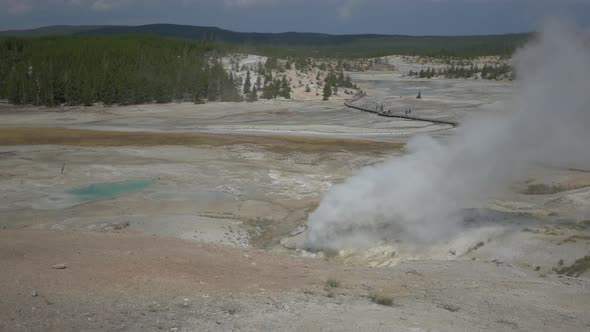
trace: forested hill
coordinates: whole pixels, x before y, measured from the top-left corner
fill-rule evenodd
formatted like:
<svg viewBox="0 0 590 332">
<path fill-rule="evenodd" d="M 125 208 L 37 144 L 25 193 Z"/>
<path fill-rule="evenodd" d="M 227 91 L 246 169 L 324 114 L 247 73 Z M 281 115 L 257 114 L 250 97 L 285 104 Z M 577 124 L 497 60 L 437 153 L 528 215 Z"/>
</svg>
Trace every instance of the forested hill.
<svg viewBox="0 0 590 332">
<path fill-rule="evenodd" d="M 50 26 L 31 29 L 23 30 L 12 30 L 0 31 L 0 36 L 25 37 L 53 36 L 67 36 L 72 35 L 86 31 L 96 30 L 102 27 L 100 26 L 77 26 L 59 25 L 54 26 Z"/>
<path fill-rule="evenodd" d="M 209 43 L 179 40 L 154 36 L 52 36 L 27 38 L 11 37 L 0 38 L 0 99 L 5 99 L 13 103 L 54 106 L 63 105 L 90 105 L 98 101 L 107 104 L 137 104 L 149 102 L 192 101 L 196 102 L 213 101 L 241 101 L 234 79 L 222 66 L 218 47 Z"/>
<path fill-rule="evenodd" d="M 296 55 L 301 54 L 332 57 L 372 57 L 395 54 L 438 56 L 463 56 L 508 55 L 530 38 L 530 34 L 519 34 L 472 36 L 413 36 L 368 34 L 350 35 L 334 35 L 315 33 L 299 33 L 295 32 L 279 33 L 254 33 L 236 32 L 213 27 L 207 27 L 165 24 L 155 24 L 140 26 L 55 26 L 28 30 L 0 32 L 0 35 L 11 36 L 79 35 L 155 35 L 182 39 L 215 41 L 239 46 L 245 51 L 270 55 Z"/>
</svg>

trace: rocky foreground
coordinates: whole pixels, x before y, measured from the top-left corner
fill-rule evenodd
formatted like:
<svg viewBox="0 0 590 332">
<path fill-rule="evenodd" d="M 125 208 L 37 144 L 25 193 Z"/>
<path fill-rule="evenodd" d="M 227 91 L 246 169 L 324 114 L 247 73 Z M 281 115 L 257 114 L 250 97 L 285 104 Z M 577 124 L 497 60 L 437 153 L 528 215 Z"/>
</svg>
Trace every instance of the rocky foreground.
<svg viewBox="0 0 590 332">
<path fill-rule="evenodd" d="M 175 331 L 348 331 L 361 330 L 384 331 L 455 331 L 460 330 L 587 331 L 590 327 L 590 289 L 587 281 L 532 273 L 500 262 L 436 261 L 403 263 L 393 268 L 371 268 L 363 266 L 343 265 L 318 259 L 285 256 L 259 250 L 224 247 L 130 233 L 73 232 L 20 229 L 0 231 L 0 264 L 3 268 L 0 280 L 0 330 L 17 331 L 119 330 L 124 331 L 154 330 Z"/>
</svg>

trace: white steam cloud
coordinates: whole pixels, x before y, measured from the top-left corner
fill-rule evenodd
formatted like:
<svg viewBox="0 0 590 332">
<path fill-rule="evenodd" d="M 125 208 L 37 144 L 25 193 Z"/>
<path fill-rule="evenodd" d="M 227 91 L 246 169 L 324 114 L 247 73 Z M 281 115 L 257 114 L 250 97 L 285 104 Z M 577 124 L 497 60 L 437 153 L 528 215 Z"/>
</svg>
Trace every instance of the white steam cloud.
<svg viewBox="0 0 590 332">
<path fill-rule="evenodd" d="M 382 240 L 402 239 L 422 243 L 445 239 L 461 229 L 461 209 L 471 207 L 510 185 L 512 181 L 523 178 L 532 163 L 559 163 L 584 167 L 590 166 L 590 52 L 587 36 L 557 22 L 547 24 L 536 40 L 515 54 L 514 63 L 519 78 L 515 83 L 515 95 L 511 108 L 492 115 L 479 115 L 466 120 L 446 145 L 424 136 L 414 138 L 408 143 L 406 155 L 363 170 L 343 183 L 335 186 L 326 194 L 317 210 L 310 215 L 306 243 L 308 249 L 333 250 L 371 246 Z"/>
</svg>

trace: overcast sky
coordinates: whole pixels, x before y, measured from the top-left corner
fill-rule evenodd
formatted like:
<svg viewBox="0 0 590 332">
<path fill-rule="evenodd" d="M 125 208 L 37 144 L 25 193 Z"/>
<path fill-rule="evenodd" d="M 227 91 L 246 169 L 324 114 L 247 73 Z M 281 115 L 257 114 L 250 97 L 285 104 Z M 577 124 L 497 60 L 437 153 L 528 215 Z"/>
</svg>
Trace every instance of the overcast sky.
<svg viewBox="0 0 590 332">
<path fill-rule="evenodd" d="M 590 0 L 0 0 L 0 30 L 17 29 L 63 24 L 76 25 L 135 25 L 157 23 L 167 23 L 214 26 L 237 31 L 274 32 L 296 31 L 305 32 L 319 32 L 339 34 L 350 33 L 370 33 L 424 35 L 446 35 L 489 34 L 530 31 L 535 30 L 539 23 L 548 16 L 565 16 L 583 26 L 590 27 Z"/>
</svg>

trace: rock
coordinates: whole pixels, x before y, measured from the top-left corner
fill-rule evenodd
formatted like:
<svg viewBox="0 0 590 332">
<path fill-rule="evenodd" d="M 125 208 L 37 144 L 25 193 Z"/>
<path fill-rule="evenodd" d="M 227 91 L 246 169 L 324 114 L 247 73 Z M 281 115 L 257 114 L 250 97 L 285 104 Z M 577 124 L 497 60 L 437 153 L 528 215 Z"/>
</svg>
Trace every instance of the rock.
<svg viewBox="0 0 590 332">
<path fill-rule="evenodd" d="M 130 224 L 127 220 L 127 222 L 123 222 L 112 225 L 115 230 L 121 230 L 126 228 L 130 226 Z"/>
<path fill-rule="evenodd" d="M 293 250 L 298 249 L 303 250 L 305 249 L 306 233 L 307 232 L 303 232 L 295 236 L 283 238 L 280 242 L 280 244 L 284 246 L 285 248 Z"/>
<path fill-rule="evenodd" d="M 294 230 L 290 233 L 288 234 L 292 237 L 296 236 L 306 231 L 307 229 L 307 225 L 303 224 L 305 225 L 300 225 Z"/>
<path fill-rule="evenodd" d="M 170 332 L 178 332 L 179 330 L 179 328 L 175 327 L 174 327 L 170 329 Z"/>
<path fill-rule="evenodd" d="M 66 264 L 62 263 L 60 264 L 56 264 L 52 266 L 52 269 L 65 269 L 67 268 Z"/>
<path fill-rule="evenodd" d="M 35 290 L 34 289 L 31 293 L 32 298 L 33 297 L 37 297 L 38 296 L 38 292 Z"/>
<path fill-rule="evenodd" d="M 451 312 L 456 312 L 460 310 L 460 307 L 450 304 L 444 303 L 439 305 L 441 308 Z"/>
</svg>

